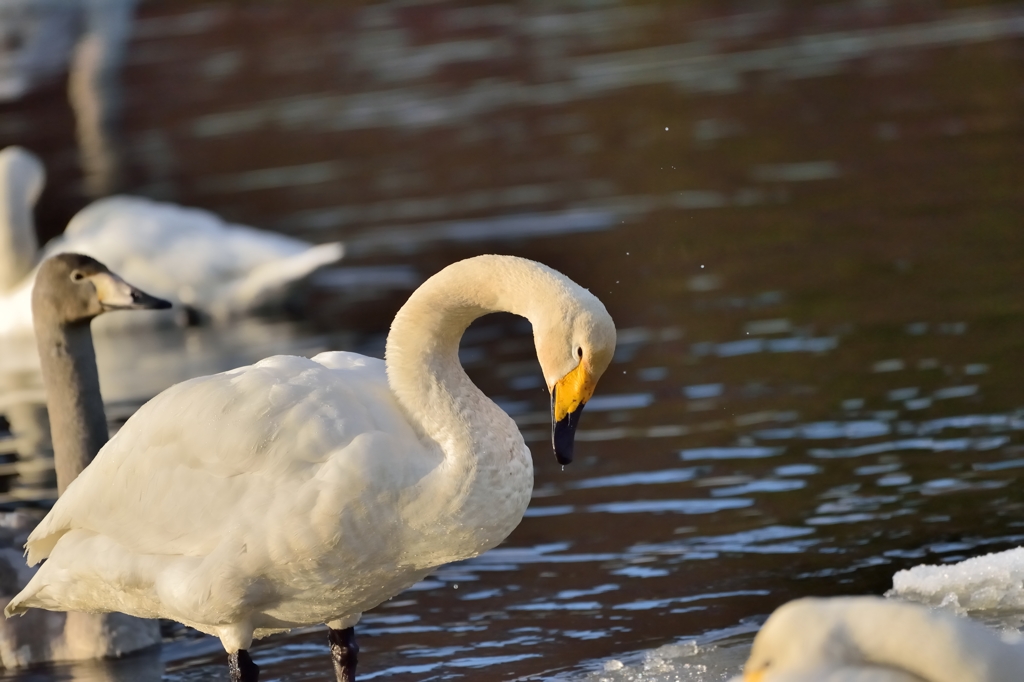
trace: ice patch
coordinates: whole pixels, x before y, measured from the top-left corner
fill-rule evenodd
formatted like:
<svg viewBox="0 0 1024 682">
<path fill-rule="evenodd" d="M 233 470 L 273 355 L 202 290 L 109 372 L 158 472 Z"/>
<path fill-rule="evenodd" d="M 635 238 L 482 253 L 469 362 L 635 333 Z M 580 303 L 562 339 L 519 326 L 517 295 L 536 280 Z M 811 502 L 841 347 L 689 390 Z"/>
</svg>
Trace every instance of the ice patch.
<svg viewBox="0 0 1024 682">
<path fill-rule="evenodd" d="M 670 644 L 645 652 L 639 657 L 634 656 L 623 659 L 611 659 L 603 662 L 601 670 L 592 672 L 581 678 L 572 678 L 584 682 L 722 682 L 732 679 L 741 669 L 749 650 L 745 647 L 717 647 L 713 645 L 699 646 L 694 640 L 675 644 Z"/>
<path fill-rule="evenodd" d="M 955 564 L 943 565 L 922 565 L 898 572 L 893 576 L 893 587 L 886 595 L 937 606 L 945 606 L 961 611 L 1000 610 L 1024 610 L 1024 546 L 1019 548 L 969 559 Z"/>
</svg>

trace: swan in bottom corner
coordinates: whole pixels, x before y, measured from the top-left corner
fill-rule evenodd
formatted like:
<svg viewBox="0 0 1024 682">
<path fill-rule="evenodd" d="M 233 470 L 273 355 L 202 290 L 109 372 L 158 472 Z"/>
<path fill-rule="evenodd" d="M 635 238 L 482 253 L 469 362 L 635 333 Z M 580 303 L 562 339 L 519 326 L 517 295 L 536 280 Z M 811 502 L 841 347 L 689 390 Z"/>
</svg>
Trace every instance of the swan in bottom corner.
<svg viewBox="0 0 1024 682">
<path fill-rule="evenodd" d="M 338 261 L 345 252 L 341 243 L 315 245 L 287 236 L 240 225 L 228 224 L 210 212 L 129 196 L 115 196 L 97 200 L 73 216 L 63 234 L 46 244 L 41 257 L 63 252 L 73 252 L 91 256 L 136 285 L 220 320 L 282 303 L 290 287 L 320 267 Z M 0 335 L 32 333 L 31 293 L 34 271 L 40 256 L 31 212 L 45 182 L 45 170 L 34 154 L 20 147 L 8 147 L 0 151 Z M 141 323 L 154 317 L 133 315 L 120 318 L 124 324 Z"/>
<path fill-rule="evenodd" d="M 32 301 L 37 342 L 45 387 L 59 491 L 63 492 L 107 441 L 108 433 L 90 328 L 91 321 L 107 311 L 168 308 L 170 304 L 131 286 L 94 259 L 77 254 L 61 254 L 43 261 L 35 278 Z M 3 668 L 16 668 L 44 662 L 79 660 L 119 656 L 160 643 L 159 624 L 116 613 L 99 615 L 83 613 L 54 614 L 38 612 L 23 620 L 0 623 L 0 662 Z M 9 547 L 0 549 L 0 561 L 10 561 L 20 587 L 31 581 L 31 572 Z"/>
<path fill-rule="evenodd" d="M 1024 678 L 1024 646 L 1004 642 L 998 634 L 979 624 L 943 611 L 935 611 L 922 606 L 874 597 L 806 598 L 787 603 L 773 613 L 755 638 L 750 656 L 744 667 L 742 682 L 1016 682 Z"/>
<path fill-rule="evenodd" d="M 519 523 L 531 497 L 533 474 L 531 455 L 514 421 L 472 383 L 458 362 L 459 338 L 473 320 L 489 312 L 508 311 L 531 320 L 538 359 L 552 398 L 553 448 L 561 464 L 572 460 L 574 434 L 582 409 L 613 356 L 616 333 L 611 318 L 597 297 L 556 271 L 535 262 L 509 256 L 481 256 L 450 265 L 419 287 L 395 316 L 386 344 L 386 362 L 346 352 L 326 352 L 311 359 L 277 356 L 243 368 L 184 382 L 165 390 L 134 414 L 60 499 L 27 540 L 29 564 L 46 559 L 33 580 L 4 610 L 9 617 L 32 607 L 56 610 L 119 611 L 139 616 L 170 618 L 220 638 L 227 652 L 233 680 L 256 681 L 258 672 L 247 652 L 253 638 L 301 626 L 326 623 L 338 680 L 354 680 L 356 650 L 353 629 L 361 614 L 422 579 L 439 565 L 475 556 L 500 543 Z"/>
</svg>

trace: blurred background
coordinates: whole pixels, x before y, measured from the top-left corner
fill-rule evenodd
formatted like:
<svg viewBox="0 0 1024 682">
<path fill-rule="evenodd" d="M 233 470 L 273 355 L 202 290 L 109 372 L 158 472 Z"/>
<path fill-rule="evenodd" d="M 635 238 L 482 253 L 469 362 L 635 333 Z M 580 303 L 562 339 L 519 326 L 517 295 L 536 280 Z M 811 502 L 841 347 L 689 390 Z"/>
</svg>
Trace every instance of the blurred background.
<svg viewBox="0 0 1024 682">
<path fill-rule="evenodd" d="M 1024 4 L 861 0 L 828 3 L 578 0 L 494 4 L 416 0 L 353 3 L 204 0 L 4 0 L 0 6 L 0 146 L 21 145 L 40 155 L 49 175 L 34 214 L 41 243 L 60 234 L 74 213 L 98 197 L 122 192 L 209 210 L 225 219 L 315 242 L 344 241 L 345 259 L 314 273 L 271 318 L 104 336 L 96 342 L 104 393 L 115 428 L 146 400 L 175 381 L 244 364 L 274 353 L 349 349 L 381 357 L 390 319 L 413 288 L 444 265 L 481 252 L 511 253 L 539 260 L 567 274 L 602 298 L 619 327 L 619 349 L 580 426 L 576 463 L 562 471 L 550 454 L 548 401 L 525 320 L 493 315 L 470 327 L 461 358 L 474 381 L 516 418 L 536 456 L 536 493 L 525 521 L 500 549 L 440 572 L 366 616 L 360 628 L 362 681 L 611 679 L 632 665 L 646 666 L 648 680 L 716 680 L 738 671 L 753 632 L 774 607 L 797 595 L 884 593 L 895 570 L 1013 547 L 1024 538 L 1024 384 L 1020 368 L 1024 342 Z M 52 503 L 37 373 L 10 342 L 0 338 L 1 508 L 41 512 Z M 165 649 L 120 663 L 54 667 L 10 679 L 218 679 L 224 672 L 218 643 L 169 627 Z M 331 671 L 322 630 L 272 637 L 253 647 L 266 680 L 321 679 Z M 985 616 L 1002 627 L 1020 628 L 1016 616 Z"/>
</svg>

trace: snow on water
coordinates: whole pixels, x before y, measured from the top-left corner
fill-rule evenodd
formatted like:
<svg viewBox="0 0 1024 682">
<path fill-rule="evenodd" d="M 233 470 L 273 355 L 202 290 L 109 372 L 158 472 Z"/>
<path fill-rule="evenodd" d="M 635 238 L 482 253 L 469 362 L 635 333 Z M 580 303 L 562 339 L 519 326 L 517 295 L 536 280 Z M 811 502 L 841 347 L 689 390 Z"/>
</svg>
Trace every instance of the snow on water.
<svg viewBox="0 0 1024 682">
<path fill-rule="evenodd" d="M 601 669 L 593 671 L 582 677 L 572 677 L 577 682 L 725 682 L 733 679 L 741 672 L 743 664 L 749 653 L 749 643 L 744 645 L 717 646 L 712 644 L 700 645 L 691 640 L 675 644 L 671 644 L 637 654 L 606 660 L 601 665 Z"/>
<path fill-rule="evenodd" d="M 943 565 L 922 565 L 898 572 L 893 576 L 893 588 L 885 595 L 920 602 L 932 605 L 950 607 L 959 611 L 1024 611 L 1024 546 L 1019 548 L 969 559 L 955 564 Z"/>
</svg>

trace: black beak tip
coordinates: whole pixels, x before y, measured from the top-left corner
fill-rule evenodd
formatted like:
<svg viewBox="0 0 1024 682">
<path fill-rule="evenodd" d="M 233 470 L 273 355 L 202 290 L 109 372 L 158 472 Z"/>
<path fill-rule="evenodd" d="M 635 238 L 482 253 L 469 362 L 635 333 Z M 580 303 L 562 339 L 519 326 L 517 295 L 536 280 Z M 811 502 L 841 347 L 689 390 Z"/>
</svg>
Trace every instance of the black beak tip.
<svg viewBox="0 0 1024 682">
<path fill-rule="evenodd" d="M 562 420 L 553 423 L 552 444 L 557 461 L 563 466 L 572 462 L 573 458 L 576 429 L 582 407 L 582 403 L 575 411 L 565 416 Z"/>
<path fill-rule="evenodd" d="M 172 307 L 171 302 L 147 294 L 135 289 L 132 293 L 132 298 L 134 307 L 142 309 L 152 309 L 156 310 L 163 309 L 168 309 Z"/>
</svg>

